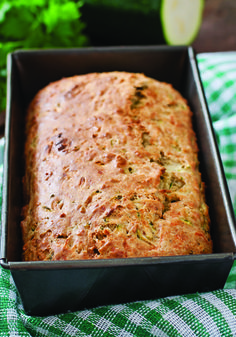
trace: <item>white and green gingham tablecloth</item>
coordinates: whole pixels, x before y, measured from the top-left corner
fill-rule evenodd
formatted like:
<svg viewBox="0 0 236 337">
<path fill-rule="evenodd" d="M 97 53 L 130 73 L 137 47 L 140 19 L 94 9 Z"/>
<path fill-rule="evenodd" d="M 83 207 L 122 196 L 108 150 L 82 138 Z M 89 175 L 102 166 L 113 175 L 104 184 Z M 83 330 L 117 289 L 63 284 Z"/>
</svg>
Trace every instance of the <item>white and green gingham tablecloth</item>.
<svg viewBox="0 0 236 337">
<path fill-rule="evenodd" d="M 185 336 L 191 337 L 196 336 L 206 337 L 228 336 L 236 336 L 236 266 L 234 264 L 224 289 L 206 293 L 198 293 L 138 302 L 116 305 L 105 306 L 92 309 L 45 317 L 32 317 L 25 314 L 13 280 L 9 271 L 0 268 L 0 336 L 23 337 L 36 336 L 41 337 L 46 336 L 50 337 L 63 336 L 92 336 L 116 337 L 153 336 L 172 337 Z M 227 52 L 223 53 L 198 54 L 199 67 L 213 123 L 216 133 L 220 151 L 234 207 L 236 211 L 236 52 Z M 4 145 L 3 139 L 0 144 L 1 149 Z"/>
</svg>

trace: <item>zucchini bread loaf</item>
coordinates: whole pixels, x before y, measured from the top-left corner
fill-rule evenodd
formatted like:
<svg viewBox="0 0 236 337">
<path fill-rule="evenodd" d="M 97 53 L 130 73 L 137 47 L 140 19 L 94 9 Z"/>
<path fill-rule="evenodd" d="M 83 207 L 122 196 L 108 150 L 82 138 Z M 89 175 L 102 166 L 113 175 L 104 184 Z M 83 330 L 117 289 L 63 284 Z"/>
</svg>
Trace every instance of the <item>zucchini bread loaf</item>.
<svg viewBox="0 0 236 337">
<path fill-rule="evenodd" d="M 210 237 L 208 208 L 205 202 L 204 187 L 198 167 L 198 149 L 191 121 L 192 114 L 185 100 L 170 84 L 163 83 L 140 74 L 121 72 L 108 72 L 106 73 L 94 73 L 66 78 L 50 84 L 39 92 L 31 103 L 27 115 L 25 154 L 26 172 L 23 180 L 25 191 L 25 205 L 22 210 L 23 260 L 63 260 L 162 256 L 212 253 L 212 242 Z"/>
</svg>

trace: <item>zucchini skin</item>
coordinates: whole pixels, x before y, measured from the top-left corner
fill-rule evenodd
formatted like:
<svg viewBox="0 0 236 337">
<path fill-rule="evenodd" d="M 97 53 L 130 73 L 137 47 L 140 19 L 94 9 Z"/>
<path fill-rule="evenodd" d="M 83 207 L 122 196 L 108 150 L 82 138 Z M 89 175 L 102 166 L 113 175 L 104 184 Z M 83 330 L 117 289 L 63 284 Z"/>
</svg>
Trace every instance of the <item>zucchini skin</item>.
<svg viewBox="0 0 236 337">
<path fill-rule="evenodd" d="M 111 1 L 107 0 L 85 0 L 83 5 L 80 10 L 82 15 L 82 20 L 86 23 L 85 34 L 90 38 L 90 44 L 96 46 L 119 45 L 141 45 L 162 44 L 166 44 L 164 37 L 160 17 L 160 0 L 155 1 L 151 0 L 141 1 L 138 5 L 130 0 Z"/>
</svg>

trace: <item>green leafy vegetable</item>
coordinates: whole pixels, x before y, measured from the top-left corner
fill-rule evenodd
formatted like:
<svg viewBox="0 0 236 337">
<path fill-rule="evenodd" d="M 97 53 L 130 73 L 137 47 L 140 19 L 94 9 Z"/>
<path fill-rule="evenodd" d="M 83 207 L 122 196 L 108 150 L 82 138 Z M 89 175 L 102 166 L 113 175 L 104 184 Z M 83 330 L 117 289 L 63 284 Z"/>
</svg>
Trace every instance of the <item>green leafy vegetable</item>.
<svg viewBox="0 0 236 337">
<path fill-rule="evenodd" d="M 83 5 L 83 1 L 51 0 L 0 0 L 0 112 L 5 110 L 6 98 L 6 64 L 7 54 L 17 49 L 44 48 L 51 48 L 82 47 L 88 45 L 88 40 L 83 31 L 85 26 L 81 19 L 81 8 Z"/>
</svg>

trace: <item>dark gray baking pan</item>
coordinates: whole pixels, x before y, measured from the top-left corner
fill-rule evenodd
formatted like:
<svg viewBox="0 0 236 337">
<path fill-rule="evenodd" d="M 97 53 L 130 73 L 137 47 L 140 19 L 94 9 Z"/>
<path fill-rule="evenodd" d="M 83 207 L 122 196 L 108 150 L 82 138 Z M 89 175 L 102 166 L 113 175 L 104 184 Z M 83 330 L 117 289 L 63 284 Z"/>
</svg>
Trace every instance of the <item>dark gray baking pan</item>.
<svg viewBox="0 0 236 337">
<path fill-rule="evenodd" d="M 148 46 L 144 47 L 116 47 L 52 50 L 18 51 L 8 55 L 8 89 L 6 126 L 5 135 L 6 139 L 3 192 L 1 249 L 1 265 L 10 270 L 22 299 L 26 313 L 33 315 L 46 315 L 92 307 L 100 305 L 158 298 L 171 295 L 210 291 L 223 287 L 226 281 L 235 257 L 236 249 L 236 235 L 234 214 L 208 110 L 200 81 L 194 53 L 191 47 Z M 193 123 L 198 139 L 200 167 L 202 177 L 206 184 L 206 195 L 211 217 L 211 230 L 214 246 L 214 253 L 207 255 L 120 259 L 77 261 L 21 262 L 21 238 L 20 225 L 22 200 L 22 177 L 24 173 L 23 147 L 24 141 L 24 118 L 27 106 L 37 91 L 52 81 L 68 76 L 93 72 L 112 71 L 114 70 L 137 72 L 142 72 L 151 77 L 171 83 L 188 101 L 193 112 Z"/>
</svg>

